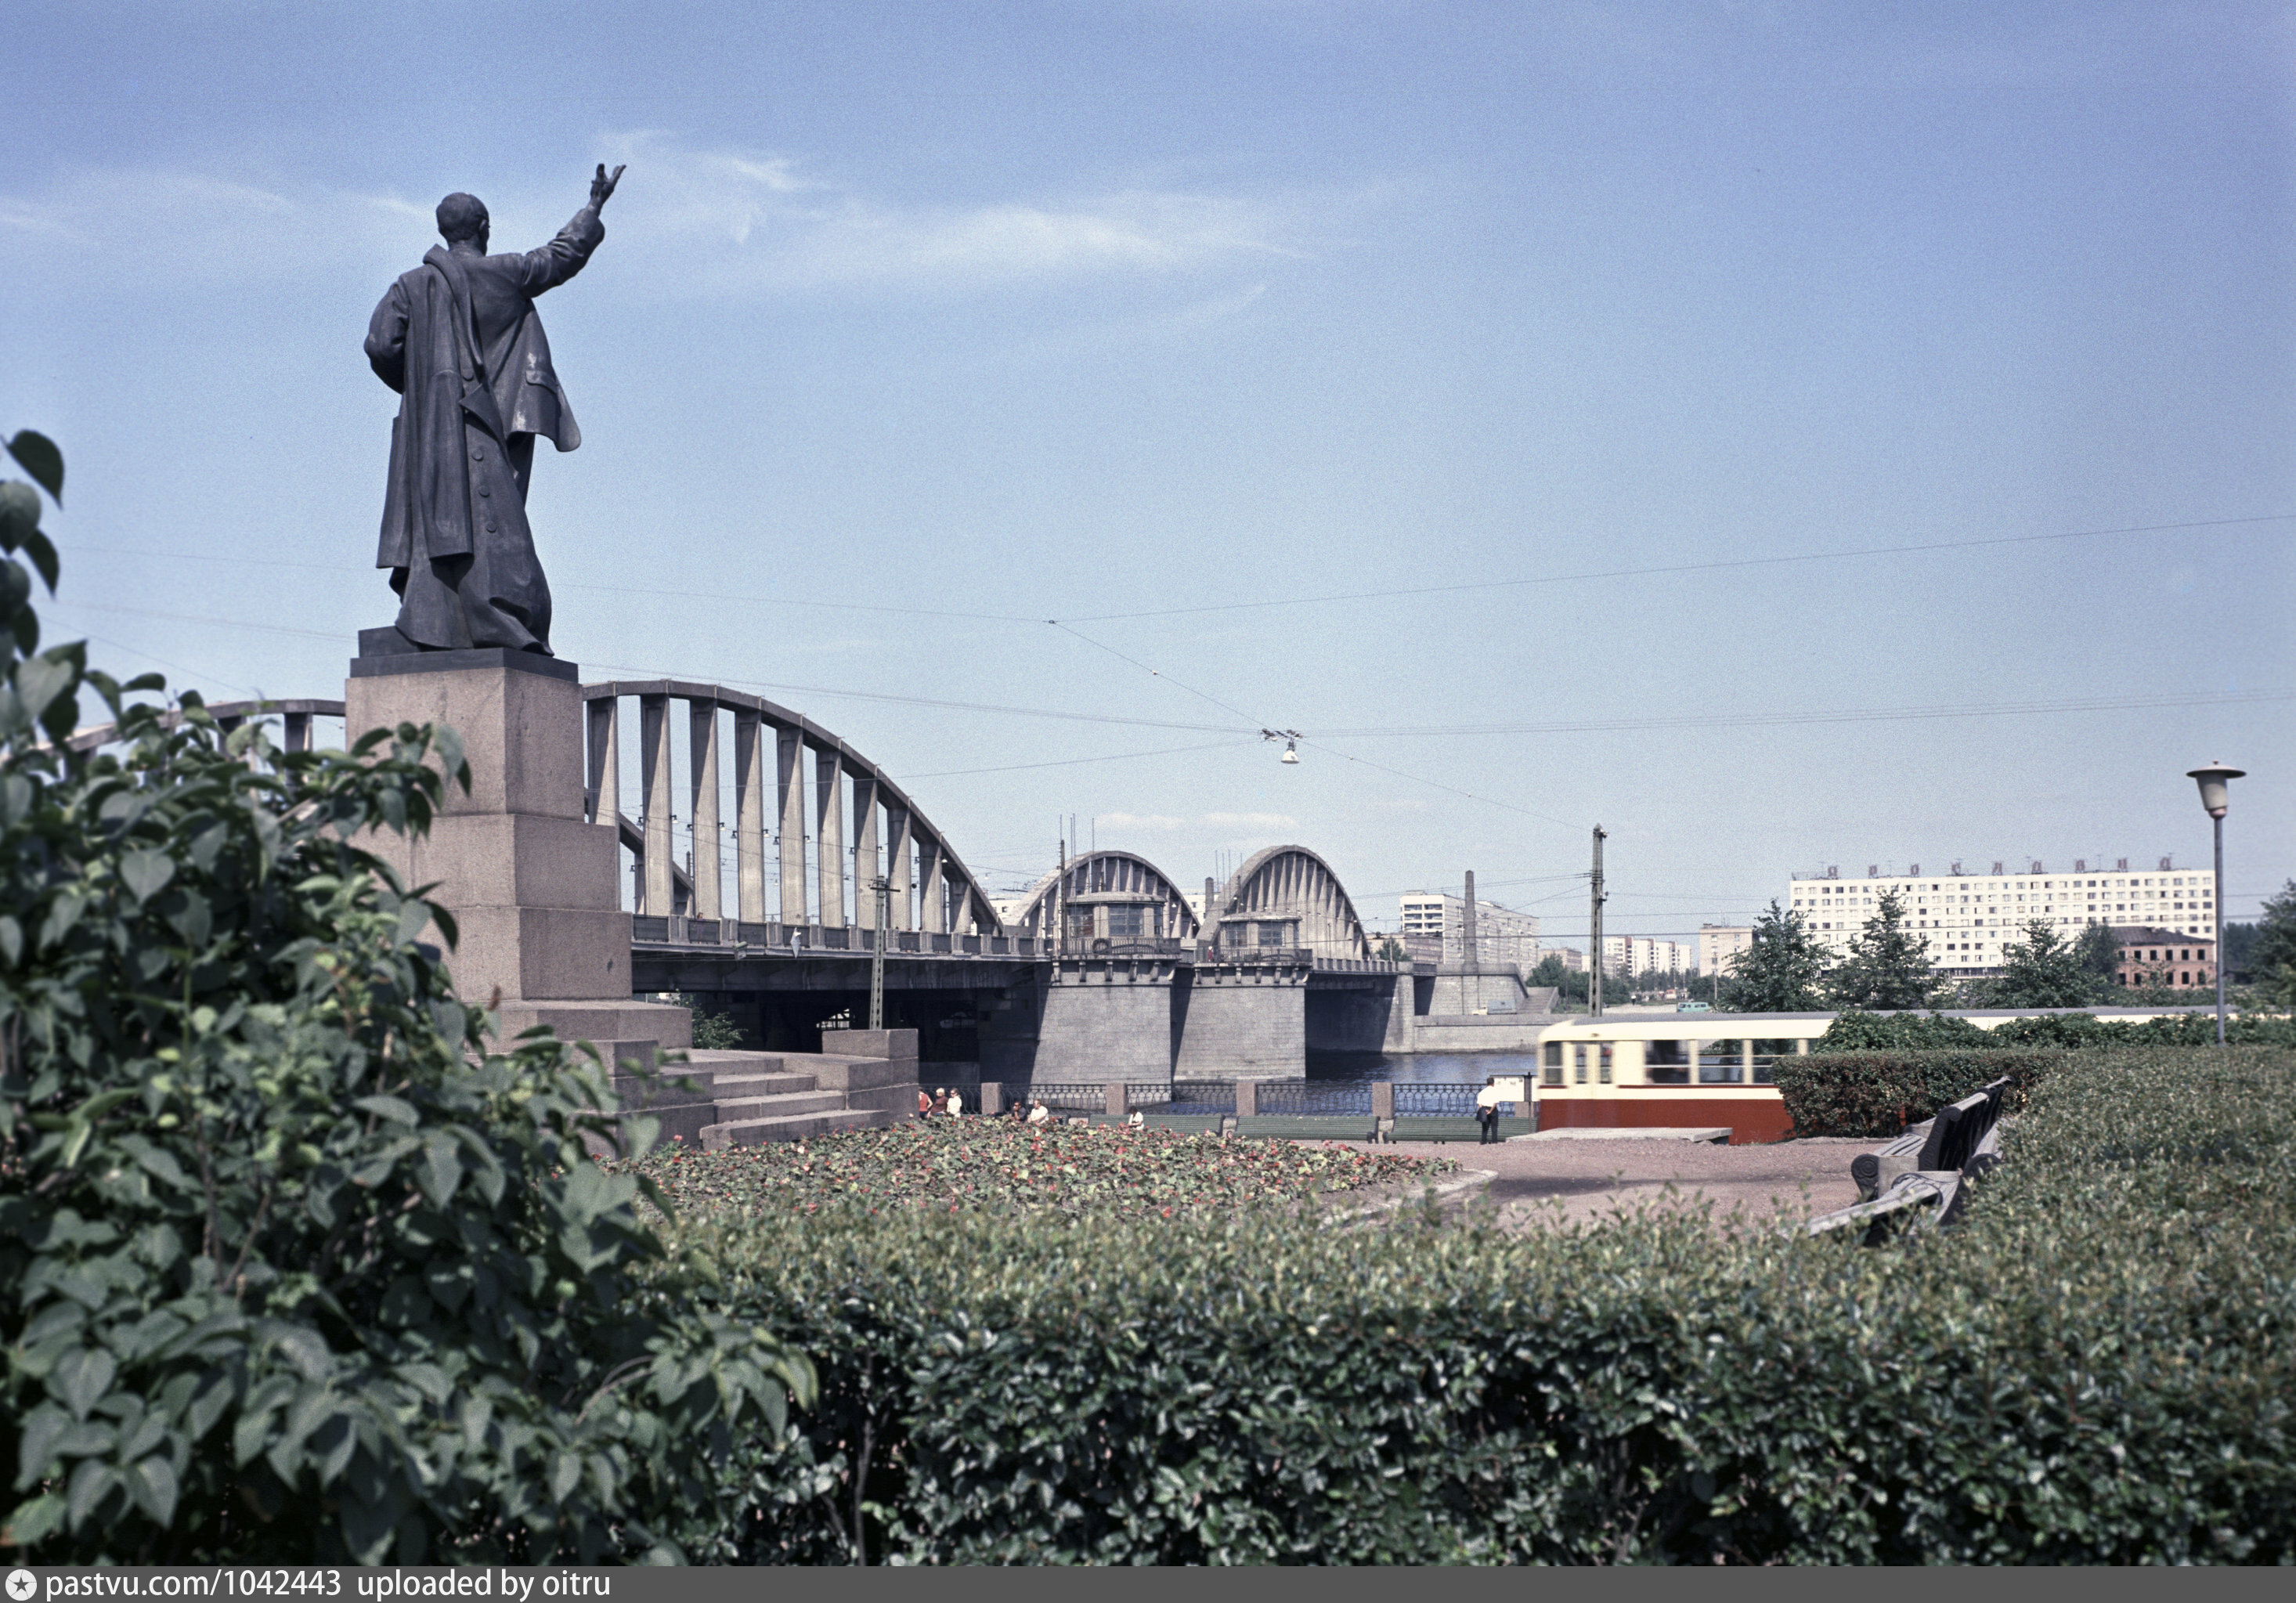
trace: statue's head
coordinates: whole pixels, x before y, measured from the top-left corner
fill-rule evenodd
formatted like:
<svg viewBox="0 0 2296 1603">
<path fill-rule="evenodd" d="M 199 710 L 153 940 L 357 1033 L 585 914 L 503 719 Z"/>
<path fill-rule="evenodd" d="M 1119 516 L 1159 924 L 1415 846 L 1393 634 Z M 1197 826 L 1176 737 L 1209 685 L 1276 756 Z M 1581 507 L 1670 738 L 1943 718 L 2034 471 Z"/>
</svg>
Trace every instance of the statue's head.
<svg viewBox="0 0 2296 1603">
<path fill-rule="evenodd" d="M 480 251 L 486 251 L 489 233 L 489 216 L 484 203 L 469 193 L 458 192 L 447 196 L 438 206 L 436 215 L 439 232 L 450 245 L 465 241 L 473 242 Z"/>
</svg>

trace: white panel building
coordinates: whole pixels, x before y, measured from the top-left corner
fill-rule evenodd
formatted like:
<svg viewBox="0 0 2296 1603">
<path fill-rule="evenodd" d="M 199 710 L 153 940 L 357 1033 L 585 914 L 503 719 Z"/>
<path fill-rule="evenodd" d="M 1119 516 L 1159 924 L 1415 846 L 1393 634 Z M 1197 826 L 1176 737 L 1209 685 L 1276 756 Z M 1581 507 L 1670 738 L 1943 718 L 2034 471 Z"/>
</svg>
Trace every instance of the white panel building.
<svg viewBox="0 0 2296 1603">
<path fill-rule="evenodd" d="M 1478 959 L 1484 963 L 1516 965 L 1527 971 L 1540 960 L 1538 918 L 1480 898 L 1476 900 Z M 1459 962 L 1464 955 L 1465 899 L 1443 893 L 1416 892 L 1401 897 L 1402 933 L 1406 948 L 1439 940 L 1442 962 Z"/>
<path fill-rule="evenodd" d="M 1615 976 L 1661 973 L 1688 973 L 1694 957 L 1690 945 L 1663 937 L 1621 935 L 1603 938 L 1604 973 Z"/>
<path fill-rule="evenodd" d="M 2035 918 L 2046 919 L 2067 940 L 2074 939 L 2087 924 L 2142 925 L 2191 936 L 2213 935 L 2216 900 L 2211 871 L 2173 868 L 2168 857 L 2152 871 L 2132 871 L 2124 858 L 2111 870 L 2095 869 L 2078 859 L 2070 870 L 2051 871 L 2037 861 L 2025 872 L 2011 873 L 1997 861 L 1989 874 L 1965 874 L 1958 862 L 1945 875 L 1923 875 L 1915 864 L 1902 874 L 1883 874 L 1876 865 L 1862 878 L 1842 878 L 1837 868 L 1791 875 L 1789 909 L 1800 912 L 1813 933 L 1841 954 L 1874 913 L 1882 893 L 1895 890 L 1904 903 L 1910 927 L 1924 940 L 1931 964 L 1943 972 L 1997 969 L 2004 946 L 2021 942 L 2026 926 Z"/>
<path fill-rule="evenodd" d="M 1698 973 L 1704 975 L 1726 975 L 1734 958 L 1751 946 L 1752 926 L 1702 925 L 1697 938 Z"/>
</svg>

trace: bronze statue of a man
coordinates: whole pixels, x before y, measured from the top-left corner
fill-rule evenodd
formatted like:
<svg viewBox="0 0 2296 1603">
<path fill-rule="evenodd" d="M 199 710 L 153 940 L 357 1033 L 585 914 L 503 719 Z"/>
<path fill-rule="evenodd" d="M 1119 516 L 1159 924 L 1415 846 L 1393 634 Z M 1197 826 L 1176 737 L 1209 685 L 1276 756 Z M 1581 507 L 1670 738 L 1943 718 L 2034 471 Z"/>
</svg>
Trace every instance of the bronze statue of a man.
<svg viewBox="0 0 2296 1603">
<path fill-rule="evenodd" d="M 372 317 L 365 349 L 376 374 L 403 399 L 394 427 L 378 560 L 402 603 L 389 651 L 513 648 L 547 654 L 552 602 L 526 518 L 525 503 L 536 435 L 547 436 L 562 453 L 578 448 L 580 434 L 553 366 L 533 299 L 578 273 L 604 235 L 599 213 L 625 170 L 599 166 L 586 205 L 546 247 L 526 253 L 487 254 L 490 222 L 484 204 L 467 193 L 449 194 L 436 210 L 444 245 L 392 284 Z"/>
</svg>

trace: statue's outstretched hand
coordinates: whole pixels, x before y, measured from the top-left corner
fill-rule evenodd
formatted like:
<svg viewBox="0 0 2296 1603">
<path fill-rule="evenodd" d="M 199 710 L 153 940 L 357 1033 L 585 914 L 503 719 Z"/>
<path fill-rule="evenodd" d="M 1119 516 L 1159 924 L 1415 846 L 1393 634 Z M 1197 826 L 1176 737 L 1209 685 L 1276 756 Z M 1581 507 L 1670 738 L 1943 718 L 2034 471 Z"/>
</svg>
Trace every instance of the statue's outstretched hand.
<svg viewBox="0 0 2296 1603">
<path fill-rule="evenodd" d="M 618 165 L 610 177 L 601 162 L 597 167 L 590 189 L 590 205 L 593 210 L 600 210 L 613 193 L 625 169 L 625 165 Z"/>
</svg>

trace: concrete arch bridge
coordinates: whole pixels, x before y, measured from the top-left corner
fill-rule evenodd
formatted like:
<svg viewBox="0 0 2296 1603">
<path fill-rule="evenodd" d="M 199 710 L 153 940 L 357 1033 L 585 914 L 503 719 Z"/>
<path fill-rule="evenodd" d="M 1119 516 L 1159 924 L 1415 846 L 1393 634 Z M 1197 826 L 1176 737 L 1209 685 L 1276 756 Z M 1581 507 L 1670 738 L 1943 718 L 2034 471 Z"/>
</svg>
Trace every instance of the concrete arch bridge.
<svg viewBox="0 0 2296 1603">
<path fill-rule="evenodd" d="M 1174 1078 L 1300 1077 L 1309 1050 L 1409 1050 L 1414 1013 L 1425 1011 L 1426 976 L 1372 957 L 1360 917 L 1330 863 L 1302 844 L 1269 847 L 1196 899 L 1146 857 L 1117 850 L 1083 853 L 1042 876 L 1005 918 L 942 831 L 882 768 L 821 723 L 753 694 L 721 685 L 668 679 L 574 684 L 572 665 L 544 659 L 492 677 L 491 699 L 466 695 L 454 670 L 394 675 L 396 706 L 463 730 L 479 782 L 474 797 L 447 809 L 497 820 L 449 832 L 462 844 L 408 843 L 401 867 L 456 910 L 465 935 L 454 966 L 465 993 L 518 999 L 504 1023 L 542 1022 L 598 1039 L 660 1034 L 657 1025 L 616 1017 L 617 1003 L 676 991 L 734 1017 L 750 1044 L 770 1050 L 820 1050 L 824 1030 L 865 1026 L 873 970 L 882 965 L 886 1027 L 917 1029 L 923 1059 L 978 1065 L 986 1080 L 1168 1083 Z M 209 710 L 226 724 L 278 717 L 288 750 L 312 745 L 314 719 L 346 717 L 346 701 L 224 703 Z M 521 719 L 521 687 L 545 683 L 570 704 L 565 732 Z M 361 658 L 349 687 L 352 717 L 374 680 Z M 108 728 L 74 736 L 84 750 L 112 738 Z M 594 846 L 585 826 L 610 830 L 613 848 Z"/>
</svg>

